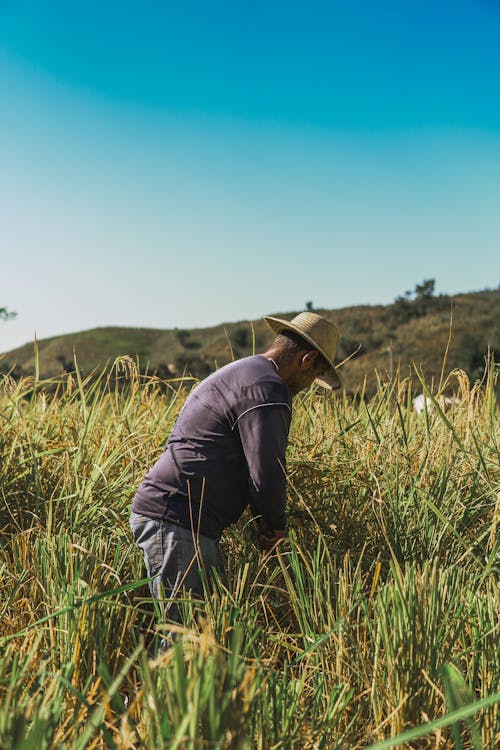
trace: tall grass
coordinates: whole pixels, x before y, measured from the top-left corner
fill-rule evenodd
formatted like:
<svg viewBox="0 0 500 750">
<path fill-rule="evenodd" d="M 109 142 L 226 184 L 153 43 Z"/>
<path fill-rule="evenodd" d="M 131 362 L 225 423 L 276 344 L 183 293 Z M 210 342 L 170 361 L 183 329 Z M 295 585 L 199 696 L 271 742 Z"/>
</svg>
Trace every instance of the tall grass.
<svg viewBox="0 0 500 750">
<path fill-rule="evenodd" d="M 407 381 L 381 382 L 373 400 L 305 394 L 295 405 L 288 455 L 290 535 L 273 558 L 259 555 L 246 517 L 224 537 L 227 577 L 204 602 L 183 602 L 186 623 L 167 655 L 150 660 L 144 642 L 164 625 L 148 598 L 141 557 L 131 541 L 128 525 L 130 500 L 143 475 L 159 454 L 188 391 L 185 385 L 140 376 L 130 359 L 118 360 L 112 372 L 84 379 L 77 373 L 52 382 L 0 380 L 0 748 L 322 748 L 362 748 L 372 745 L 420 748 L 498 747 L 500 742 L 499 555 L 499 434 L 493 365 L 483 383 L 471 387 L 463 372 L 450 376 L 460 403 L 445 415 L 438 405 L 419 417 L 411 411 L 412 385 Z"/>
</svg>

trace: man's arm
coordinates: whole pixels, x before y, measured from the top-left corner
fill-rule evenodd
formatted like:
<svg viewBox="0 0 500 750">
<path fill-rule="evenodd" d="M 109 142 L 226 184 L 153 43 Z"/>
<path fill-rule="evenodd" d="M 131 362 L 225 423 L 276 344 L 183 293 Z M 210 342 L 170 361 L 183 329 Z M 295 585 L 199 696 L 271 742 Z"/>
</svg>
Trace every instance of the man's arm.
<svg viewBox="0 0 500 750">
<path fill-rule="evenodd" d="M 261 545 L 265 549 L 265 539 L 274 540 L 269 542 L 273 547 L 276 542 L 273 532 L 279 532 L 282 537 L 286 526 L 286 470 L 285 457 L 290 421 L 290 407 L 286 404 L 266 404 L 251 409 L 240 417 L 237 424 L 243 449 L 247 462 L 249 473 L 249 483 L 250 505 L 252 513 L 261 518 L 260 528 L 263 541 Z"/>
</svg>

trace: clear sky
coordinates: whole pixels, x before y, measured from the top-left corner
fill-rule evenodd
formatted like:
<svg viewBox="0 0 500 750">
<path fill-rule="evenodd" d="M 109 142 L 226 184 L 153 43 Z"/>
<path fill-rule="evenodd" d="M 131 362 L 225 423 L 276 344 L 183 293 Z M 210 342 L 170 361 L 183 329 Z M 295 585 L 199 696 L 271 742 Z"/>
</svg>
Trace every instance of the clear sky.
<svg viewBox="0 0 500 750">
<path fill-rule="evenodd" d="M 163 328 L 204 326 L 304 308 L 306 300 L 327 309 L 366 303 L 387 303 L 425 278 L 436 278 L 436 291 L 451 293 L 497 286 L 500 280 L 500 3 L 495 0 L 408 0 L 297 2 L 291 0 L 207 1 L 0 0 L 0 305 L 19 312 L 16 320 L 0 325 L 0 352 L 30 340 L 109 324 Z"/>
</svg>

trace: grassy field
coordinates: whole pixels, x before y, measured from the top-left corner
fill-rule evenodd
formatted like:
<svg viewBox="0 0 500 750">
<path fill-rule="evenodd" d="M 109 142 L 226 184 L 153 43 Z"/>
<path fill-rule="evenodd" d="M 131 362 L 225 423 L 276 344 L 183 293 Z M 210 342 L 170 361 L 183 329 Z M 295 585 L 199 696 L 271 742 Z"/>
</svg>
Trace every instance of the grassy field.
<svg viewBox="0 0 500 750">
<path fill-rule="evenodd" d="M 144 473 L 159 454 L 188 389 L 177 380 L 168 385 L 138 374 L 131 359 L 122 358 L 101 379 L 82 380 L 76 371 L 48 384 L 34 378 L 0 380 L 0 748 L 156 748 L 311 749 L 358 748 L 496 748 L 500 747 L 499 437 L 493 365 L 481 385 L 472 387 L 463 372 L 452 373 L 449 384 L 461 401 L 446 415 L 437 408 L 419 417 L 411 410 L 412 389 L 408 380 L 381 383 L 370 401 L 309 393 L 295 403 L 288 455 L 290 535 L 275 557 L 262 557 L 256 549 L 248 517 L 232 528 L 223 541 L 228 576 L 205 603 L 184 602 L 186 623 L 174 648 L 157 660 L 148 659 L 142 635 L 163 627 L 148 598 L 141 556 L 131 542 L 128 519 L 131 498 Z M 423 388 L 415 374 L 413 388 Z"/>
</svg>

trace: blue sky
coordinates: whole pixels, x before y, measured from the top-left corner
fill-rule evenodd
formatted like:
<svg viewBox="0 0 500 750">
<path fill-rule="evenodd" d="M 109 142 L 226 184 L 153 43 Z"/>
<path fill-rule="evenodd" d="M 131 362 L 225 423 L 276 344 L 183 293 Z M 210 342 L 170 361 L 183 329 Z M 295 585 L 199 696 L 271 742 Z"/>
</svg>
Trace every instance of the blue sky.
<svg viewBox="0 0 500 750">
<path fill-rule="evenodd" d="M 165 328 L 201 326 L 304 308 L 306 300 L 327 308 L 368 303 L 387 303 L 425 278 L 436 278 L 438 293 L 497 287 L 500 275 L 500 3 L 489 0 L 442 2 L 185 2 L 58 2 L 6 0 L 0 3 L 0 305 L 18 311 L 17 319 L 0 326 L 0 352 L 30 340 L 109 324 Z"/>
</svg>

